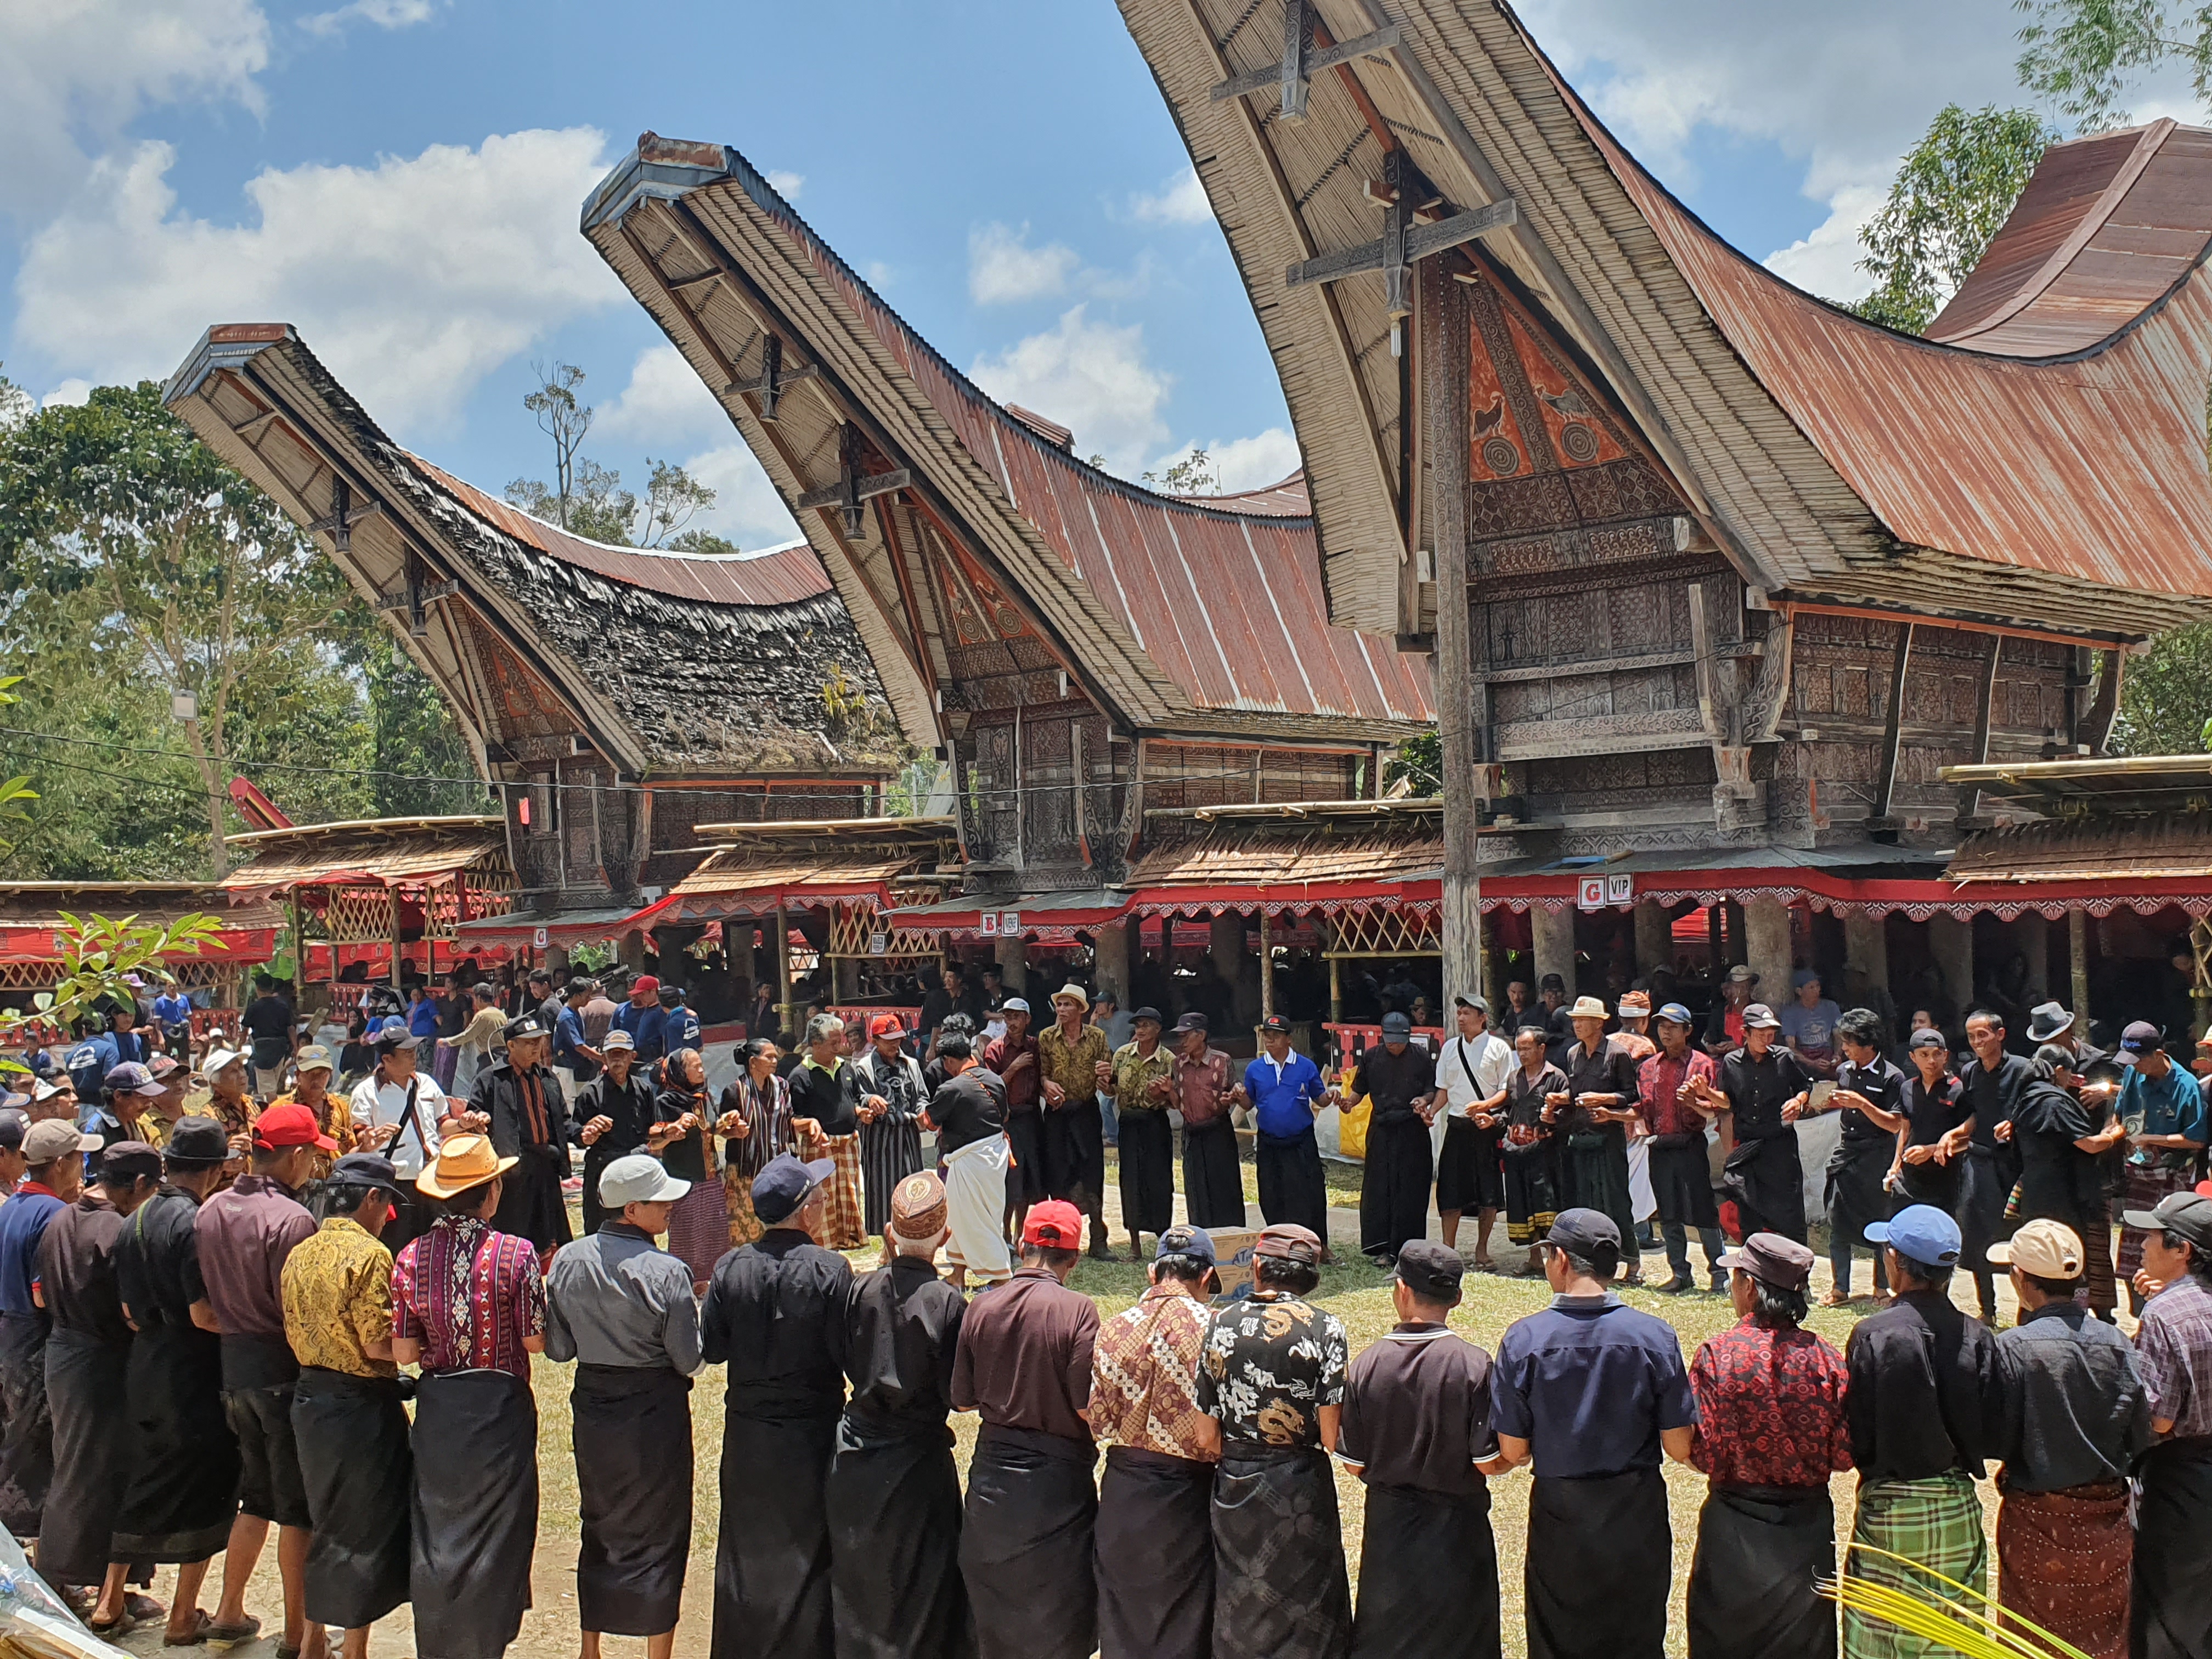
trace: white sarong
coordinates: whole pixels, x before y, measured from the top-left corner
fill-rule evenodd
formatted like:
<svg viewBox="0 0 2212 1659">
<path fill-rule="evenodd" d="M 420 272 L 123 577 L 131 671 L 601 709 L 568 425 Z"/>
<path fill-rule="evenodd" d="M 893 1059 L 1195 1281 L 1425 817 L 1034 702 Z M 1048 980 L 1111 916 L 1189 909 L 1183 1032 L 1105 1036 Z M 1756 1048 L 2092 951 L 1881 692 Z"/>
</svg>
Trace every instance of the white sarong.
<svg viewBox="0 0 2212 1659">
<path fill-rule="evenodd" d="M 1655 1216 L 1658 1208 L 1650 1172 L 1650 1144 L 1648 1137 L 1640 1136 L 1628 1144 L 1629 1186 L 1632 1218 L 1640 1224 Z"/>
<path fill-rule="evenodd" d="M 967 1144 L 947 1154 L 942 1161 L 951 1238 L 946 1249 L 947 1262 L 994 1285 L 1011 1277 L 1011 1261 L 1004 1234 L 1006 1175 L 1011 1146 L 1002 1133 Z"/>
</svg>

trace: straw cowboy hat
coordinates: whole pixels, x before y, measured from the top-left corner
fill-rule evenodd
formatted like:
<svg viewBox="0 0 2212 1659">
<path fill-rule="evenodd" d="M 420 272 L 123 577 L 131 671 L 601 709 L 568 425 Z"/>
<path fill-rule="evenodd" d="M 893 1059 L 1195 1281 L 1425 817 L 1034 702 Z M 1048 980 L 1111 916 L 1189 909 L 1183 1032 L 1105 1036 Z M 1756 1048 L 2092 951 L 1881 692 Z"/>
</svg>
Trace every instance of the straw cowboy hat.
<svg viewBox="0 0 2212 1659">
<path fill-rule="evenodd" d="M 516 1157 L 499 1158 L 488 1137 L 470 1133 L 452 1136 L 443 1142 L 434 1164 L 419 1176 L 416 1183 L 420 1192 L 434 1199 L 448 1199 L 483 1184 L 505 1173 L 520 1161 Z"/>
<path fill-rule="evenodd" d="M 1088 993 L 1080 986 L 1070 982 L 1052 994 L 1050 1000 L 1055 1005 L 1066 1000 L 1076 1002 L 1087 1010 L 1091 1005 Z"/>
<path fill-rule="evenodd" d="M 1590 996 L 1583 996 L 1578 998 L 1569 1011 L 1571 1018 L 1591 1018 L 1602 1020 L 1609 1017 L 1606 1004 L 1600 999 Z"/>
</svg>

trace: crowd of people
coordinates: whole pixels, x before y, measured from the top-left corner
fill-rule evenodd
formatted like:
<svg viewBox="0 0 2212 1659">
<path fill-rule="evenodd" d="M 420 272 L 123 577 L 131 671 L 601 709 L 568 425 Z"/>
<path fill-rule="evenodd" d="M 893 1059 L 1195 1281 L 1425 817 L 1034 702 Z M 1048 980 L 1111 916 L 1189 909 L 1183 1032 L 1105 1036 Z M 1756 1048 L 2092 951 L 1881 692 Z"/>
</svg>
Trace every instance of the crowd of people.
<svg viewBox="0 0 2212 1659">
<path fill-rule="evenodd" d="M 1677 1004 L 1510 997 L 1497 1036 L 1483 998 L 1455 999 L 1455 1033 L 1431 1053 L 1403 1016 L 1333 1079 L 1273 1019 L 1243 1066 L 1213 1045 L 1206 1016 L 1134 1008 L 1117 1043 L 1079 984 L 1054 992 L 1042 1030 L 1020 996 L 915 1031 L 897 1015 L 810 1020 L 794 1054 L 757 1036 L 711 1098 L 696 1012 L 646 976 L 617 1004 L 586 978 L 544 988 L 449 1092 L 404 1013 L 362 1027 L 365 1066 L 287 1030 L 287 1048 L 118 1058 L 86 1100 L 64 1067 L 0 1119 L 0 1515 L 103 1635 L 157 1619 L 173 1645 L 250 1638 L 249 1583 L 275 1527 L 285 1656 L 365 1655 L 370 1626 L 406 1601 L 425 1659 L 488 1659 L 514 1642 L 530 1603 L 539 1510 L 533 1355 L 572 1364 L 584 1659 L 611 1633 L 671 1653 L 693 1534 L 690 1389 L 706 1364 L 726 1368 L 713 1638 L 716 1655 L 1496 1654 L 1503 1640 L 1491 1483 L 1531 1467 L 1523 1588 L 1528 1651 L 1550 1656 L 1660 1653 L 1673 1559 L 1662 1464 L 1707 1475 L 1689 1591 L 1690 1649 L 1701 1658 L 1834 1653 L 1832 1474 L 1857 1471 L 1854 1571 L 1931 1595 L 1988 1571 L 1978 1483 L 1999 1465 L 1998 1601 L 2097 1658 L 2212 1653 L 2212 1182 L 2201 1189 L 2204 1095 L 2152 1025 L 2129 1025 L 2112 1057 L 2085 1048 L 2056 1004 L 2033 1010 L 2034 1055 L 2014 1054 L 1996 1013 L 1967 1018 L 1968 1055 L 1916 1031 L 1896 1065 L 1875 1016 L 1800 995 L 1795 1022 L 1737 992 L 1705 1023 Z M 1398 1324 L 1355 1358 L 1339 1320 L 1310 1300 L 1330 1254 L 1315 1118 L 1356 1104 L 1368 1115 L 1360 1246 L 1391 1271 Z M 1844 1115 L 1827 1180 L 1837 1298 L 1868 1249 L 1883 1297 L 1840 1353 L 1802 1326 L 1813 1279 L 1794 1124 L 1823 1110 Z M 1740 1321 L 1685 1362 L 1674 1328 L 1620 1300 L 1638 1267 L 1638 1178 L 1650 1188 L 1675 1291 L 1692 1289 L 1689 1230 Z M 1498 1211 L 1553 1300 L 1481 1346 L 1449 1326 L 1462 1294 L 1461 1218 L 1475 1212 L 1481 1265 Z M 1151 1281 L 1138 1304 L 1109 1319 L 1066 1281 L 1084 1255 L 1112 1255 L 1102 1201 L 1110 1107 L 1126 1227 Z M 1255 1127 L 1262 1215 L 1248 1289 L 1221 1296 L 1213 1233 L 1247 1225 L 1234 1116 Z M 1355 1607 L 1331 1459 L 1367 1488 Z M 1920 1653 L 1895 1628 L 1852 1612 L 1840 1621 L 1846 1654 Z M 981 1419 L 963 1488 L 947 1423 L 956 1411 Z M 2021 1319 L 1996 1332 L 1997 1276 L 2009 1276 Z M 147 1595 L 156 1564 L 178 1568 L 167 1606 Z M 581 1151 L 582 1237 L 563 1189 Z M 1959 1272 L 1974 1279 L 1980 1319 L 1951 1299 Z M 2122 1285 L 2139 1321 L 2131 1343 L 2113 1325 Z"/>
</svg>

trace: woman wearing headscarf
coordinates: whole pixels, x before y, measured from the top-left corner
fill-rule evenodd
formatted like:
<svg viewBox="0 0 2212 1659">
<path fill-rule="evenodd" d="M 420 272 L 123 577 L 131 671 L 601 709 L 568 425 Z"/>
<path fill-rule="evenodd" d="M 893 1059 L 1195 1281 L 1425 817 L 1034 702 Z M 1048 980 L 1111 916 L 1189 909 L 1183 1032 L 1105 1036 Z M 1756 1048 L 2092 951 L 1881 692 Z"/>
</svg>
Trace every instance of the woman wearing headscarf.
<svg viewBox="0 0 2212 1659">
<path fill-rule="evenodd" d="M 764 1036 L 750 1039 L 741 1048 L 742 1069 L 737 1080 L 723 1091 L 716 1132 L 723 1137 L 723 1184 L 728 1218 L 727 1240 L 732 1249 L 757 1241 L 765 1230 L 754 1211 L 750 1190 L 752 1180 L 777 1156 L 787 1152 L 806 1161 L 829 1155 L 818 1138 L 796 1128 L 787 1082 L 776 1071 L 781 1054 L 775 1042 Z"/>
<path fill-rule="evenodd" d="M 716 1176 L 712 1139 L 715 1115 L 706 1087 L 704 1059 L 696 1049 L 679 1048 L 665 1058 L 650 1138 L 671 1176 L 690 1182 L 690 1191 L 675 1202 L 669 1217 L 667 1248 L 691 1270 L 696 1291 L 703 1291 L 715 1263 L 727 1249 L 728 1221 L 723 1184 Z"/>
</svg>

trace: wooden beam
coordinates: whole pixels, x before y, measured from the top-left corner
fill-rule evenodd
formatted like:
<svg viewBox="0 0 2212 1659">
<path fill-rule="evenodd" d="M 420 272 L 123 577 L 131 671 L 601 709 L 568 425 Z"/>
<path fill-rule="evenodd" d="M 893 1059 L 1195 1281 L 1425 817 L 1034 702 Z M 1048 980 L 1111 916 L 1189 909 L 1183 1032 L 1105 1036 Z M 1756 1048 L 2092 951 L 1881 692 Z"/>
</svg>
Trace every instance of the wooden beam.
<svg viewBox="0 0 2212 1659">
<path fill-rule="evenodd" d="M 1980 673 L 1972 764 L 1981 765 L 1988 763 L 1996 673 L 2002 647 L 2002 635 L 1990 635 Z M 1960 820 L 1972 819 L 1978 814 L 1979 787 L 1970 785 L 1960 788 L 1956 814 Z"/>
<path fill-rule="evenodd" d="M 1315 46 L 1303 53 L 1303 72 L 1306 80 L 1320 70 L 1350 63 L 1357 58 L 1383 53 L 1400 43 L 1400 29 L 1394 24 L 1344 42 L 1322 46 L 1317 40 L 1321 31 L 1316 27 Z M 1291 60 L 1287 50 L 1284 62 L 1242 74 L 1213 86 L 1209 94 L 1210 101 L 1221 102 L 1231 98 L 1283 88 L 1285 81 L 1285 64 Z M 1286 20 L 1295 13 L 1295 6 L 1286 9 Z"/>
<path fill-rule="evenodd" d="M 1890 818 L 1900 749 L 1904 706 L 1916 626 L 1907 623 L 1901 625 L 1893 661 L 1884 734 L 1869 819 L 1869 828 L 1886 828 Z"/>
<path fill-rule="evenodd" d="M 2092 755 L 2101 754 L 2107 745 L 2117 713 L 2123 681 L 2125 651 L 2108 647 L 2103 653 L 2103 665 L 2089 712 L 2075 730 L 2075 744 L 2085 745 Z"/>
<path fill-rule="evenodd" d="M 1518 220 L 1517 202 L 1509 198 L 1490 206 L 1455 214 L 1429 224 L 1420 224 L 1370 242 L 1294 264 L 1286 269 L 1285 285 L 1291 288 L 1339 280 L 1352 275 L 1379 270 L 1389 272 L 1434 254 L 1513 226 Z M 1390 204 L 1392 215 L 1411 216 L 1402 200 Z"/>
<path fill-rule="evenodd" d="M 1432 662 L 1444 805 L 1444 853 L 1441 913 L 1444 997 L 1482 994 L 1478 849 L 1477 747 L 1472 716 L 1472 615 L 1469 590 L 1467 495 L 1468 483 L 1470 337 L 1467 293 L 1439 261 L 1419 266 L 1418 322 L 1426 512 L 1437 581 L 1437 647 Z"/>
</svg>

